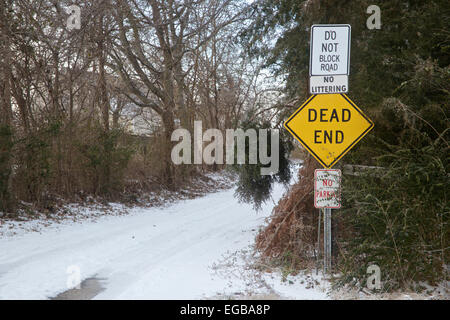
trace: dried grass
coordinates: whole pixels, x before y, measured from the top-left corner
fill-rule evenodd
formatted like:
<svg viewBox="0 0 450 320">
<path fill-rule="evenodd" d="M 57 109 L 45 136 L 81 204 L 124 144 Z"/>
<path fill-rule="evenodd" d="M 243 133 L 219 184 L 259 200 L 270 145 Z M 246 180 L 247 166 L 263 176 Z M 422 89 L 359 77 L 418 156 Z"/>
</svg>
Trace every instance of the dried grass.
<svg viewBox="0 0 450 320">
<path fill-rule="evenodd" d="M 298 182 L 292 186 L 288 193 L 282 198 L 274 209 L 266 227 L 260 231 L 256 239 L 256 248 L 261 252 L 263 257 L 269 259 L 278 261 L 284 264 L 290 264 L 291 268 L 304 267 L 309 267 L 315 263 L 317 252 L 316 251 L 318 222 L 319 217 L 318 210 L 314 208 L 314 170 L 320 166 L 314 159 L 308 158 L 298 173 L 299 177 Z"/>
</svg>

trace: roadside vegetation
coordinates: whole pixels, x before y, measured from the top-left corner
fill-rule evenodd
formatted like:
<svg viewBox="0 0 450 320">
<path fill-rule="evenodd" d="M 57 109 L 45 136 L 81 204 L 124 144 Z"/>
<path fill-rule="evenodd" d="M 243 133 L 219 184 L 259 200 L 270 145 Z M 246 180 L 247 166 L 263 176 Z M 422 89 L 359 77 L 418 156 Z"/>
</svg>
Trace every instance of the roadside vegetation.
<svg viewBox="0 0 450 320">
<path fill-rule="evenodd" d="M 450 243 L 449 206 L 448 191 L 450 187 L 449 171 L 450 61 L 450 6 L 448 1 L 404 1 L 396 0 L 380 2 L 382 27 L 378 31 L 366 28 L 367 8 L 372 1 L 330 1 L 262 0 L 254 8 L 255 23 L 242 34 L 249 53 L 264 59 L 267 66 L 286 79 L 285 114 L 280 115 L 285 120 L 308 96 L 309 27 L 315 23 L 349 23 L 352 27 L 351 67 L 349 96 L 374 120 L 375 129 L 343 158 L 337 168 L 345 164 L 371 165 L 384 168 L 375 172 L 369 171 L 356 177 L 343 175 L 343 209 L 333 211 L 335 285 L 365 287 L 368 265 L 375 264 L 381 268 L 383 290 L 388 291 L 400 288 L 422 289 L 425 283 L 435 285 L 449 280 L 448 268 Z M 257 237 L 257 246 L 264 258 L 291 271 L 314 266 L 320 257 L 322 244 L 317 242 L 319 211 L 313 207 L 313 172 L 320 164 L 305 154 L 305 164 L 299 173 L 299 181 L 278 204 L 268 225 Z"/>
</svg>

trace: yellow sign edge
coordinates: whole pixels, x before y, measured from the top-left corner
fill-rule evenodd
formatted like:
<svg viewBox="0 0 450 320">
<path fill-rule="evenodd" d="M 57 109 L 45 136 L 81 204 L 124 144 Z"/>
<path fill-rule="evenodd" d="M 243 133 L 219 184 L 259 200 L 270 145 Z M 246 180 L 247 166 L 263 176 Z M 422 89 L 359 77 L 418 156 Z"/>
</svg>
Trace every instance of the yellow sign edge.
<svg viewBox="0 0 450 320">
<path fill-rule="evenodd" d="M 330 169 L 358 143 L 365 135 L 373 129 L 374 125 L 371 119 L 366 116 L 358 106 L 349 98 L 345 94 L 341 94 L 344 98 L 346 100 L 358 111 L 369 124 L 369 127 L 356 139 L 337 157 L 328 165 L 323 162 L 308 145 L 301 140 L 294 131 L 289 128 L 288 123 L 293 118 L 308 104 L 318 95 L 313 95 L 304 102 L 283 124 L 286 130 L 288 130 L 301 145 L 307 149 L 314 158 L 326 168 Z"/>
</svg>

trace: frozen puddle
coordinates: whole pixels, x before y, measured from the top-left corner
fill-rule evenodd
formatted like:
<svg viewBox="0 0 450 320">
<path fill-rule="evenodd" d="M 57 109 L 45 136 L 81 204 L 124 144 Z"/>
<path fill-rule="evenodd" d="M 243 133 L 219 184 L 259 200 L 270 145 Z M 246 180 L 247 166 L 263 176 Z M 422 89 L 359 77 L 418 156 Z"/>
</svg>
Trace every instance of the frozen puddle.
<svg viewBox="0 0 450 320">
<path fill-rule="evenodd" d="M 104 278 L 99 278 L 93 277 L 85 280 L 80 284 L 80 288 L 78 290 L 77 288 L 71 289 L 57 295 L 56 297 L 52 298 L 52 300 L 90 300 L 106 289 L 103 285 L 106 279 Z"/>
</svg>

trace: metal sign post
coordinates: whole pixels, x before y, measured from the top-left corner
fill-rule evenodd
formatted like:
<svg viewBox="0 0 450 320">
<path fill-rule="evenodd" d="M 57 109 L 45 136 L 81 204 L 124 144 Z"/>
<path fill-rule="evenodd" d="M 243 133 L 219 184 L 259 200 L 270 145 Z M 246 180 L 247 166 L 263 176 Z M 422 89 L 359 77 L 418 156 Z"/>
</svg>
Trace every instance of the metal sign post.
<svg viewBox="0 0 450 320">
<path fill-rule="evenodd" d="M 324 208 L 324 274 L 330 273 L 331 269 L 331 209 L 329 208 Z"/>
<path fill-rule="evenodd" d="M 322 208 L 324 213 L 324 268 L 324 274 L 331 272 L 332 259 L 331 261 L 332 241 L 331 210 L 332 208 L 337 209 L 341 207 L 341 171 L 333 169 L 316 169 L 314 176 L 314 206 L 317 208 Z"/>
</svg>

